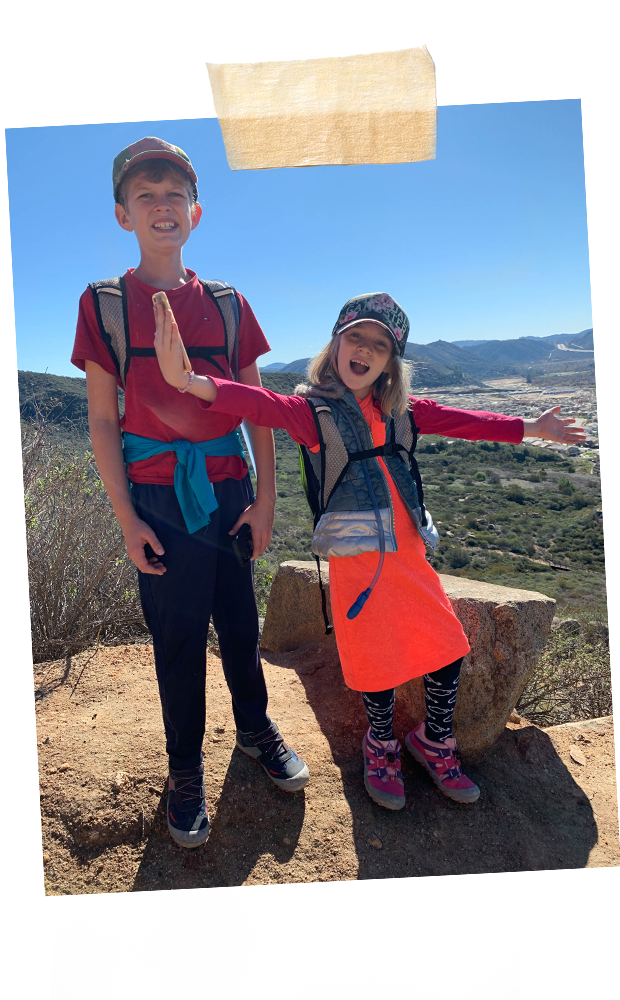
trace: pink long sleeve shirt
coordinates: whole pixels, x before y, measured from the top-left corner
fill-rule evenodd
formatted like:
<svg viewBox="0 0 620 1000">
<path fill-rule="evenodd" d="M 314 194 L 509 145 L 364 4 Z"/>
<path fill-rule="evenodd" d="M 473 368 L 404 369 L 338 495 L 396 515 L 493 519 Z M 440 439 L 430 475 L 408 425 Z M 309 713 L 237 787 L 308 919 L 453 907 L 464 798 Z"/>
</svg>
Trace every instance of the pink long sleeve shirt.
<svg viewBox="0 0 620 1000">
<path fill-rule="evenodd" d="M 255 425 L 285 429 L 294 441 L 311 449 L 317 447 L 319 443 L 311 407 L 304 397 L 295 395 L 287 396 L 276 393 L 264 388 L 248 386 L 217 378 L 212 378 L 217 387 L 217 399 L 213 404 L 198 399 L 200 407 L 217 413 L 242 416 Z M 414 420 L 420 434 L 434 434 L 474 441 L 479 440 L 518 443 L 522 442 L 524 430 L 523 419 L 485 411 L 469 411 L 441 405 L 433 400 L 411 397 Z"/>
</svg>

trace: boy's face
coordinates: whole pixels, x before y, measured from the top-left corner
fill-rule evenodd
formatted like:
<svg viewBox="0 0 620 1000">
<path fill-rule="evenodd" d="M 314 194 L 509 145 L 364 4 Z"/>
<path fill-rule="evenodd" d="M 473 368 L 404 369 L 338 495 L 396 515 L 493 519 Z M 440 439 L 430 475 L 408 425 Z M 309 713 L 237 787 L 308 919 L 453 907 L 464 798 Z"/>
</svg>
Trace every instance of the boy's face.
<svg viewBox="0 0 620 1000">
<path fill-rule="evenodd" d="M 194 203 L 187 184 L 182 178 L 171 175 L 158 182 L 150 181 L 145 175 L 137 174 L 127 182 L 124 194 L 125 206 L 117 203 L 115 207 L 116 218 L 120 226 L 127 231 L 135 233 L 142 252 L 158 253 L 180 250 L 187 241 L 191 232 L 199 223 L 202 212 L 200 205 Z"/>
</svg>

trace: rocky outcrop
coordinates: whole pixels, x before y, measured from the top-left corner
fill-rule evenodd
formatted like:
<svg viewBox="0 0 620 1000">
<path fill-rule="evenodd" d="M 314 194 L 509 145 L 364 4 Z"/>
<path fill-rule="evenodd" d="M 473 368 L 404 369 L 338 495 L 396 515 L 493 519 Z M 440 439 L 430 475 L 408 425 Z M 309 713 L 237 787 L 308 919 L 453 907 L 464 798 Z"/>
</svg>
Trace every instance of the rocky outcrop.
<svg viewBox="0 0 620 1000">
<path fill-rule="evenodd" d="M 443 575 L 440 579 L 469 640 L 472 652 L 464 659 L 454 718 L 454 728 L 461 750 L 469 756 L 481 756 L 493 745 L 505 727 L 545 644 L 554 614 L 555 601 L 542 594 L 484 583 L 464 578 Z M 274 652 L 288 652 L 306 643 L 325 642 L 317 569 L 313 562 L 292 561 L 281 564 L 270 595 L 261 646 Z M 397 700 L 401 710 L 416 724 L 425 716 L 423 680 L 420 676 L 397 688 Z M 328 591 L 327 571 L 323 581 Z"/>
<path fill-rule="evenodd" d="M 554 614 L 555 600 L 539 593 L 493 585 L 464 578 L 441 575 L 440 579 L 470 643 L 471 651 L 463 662 L 454 717 L 454 732 L 462 752 L 470 756 L 481 756 L 493 745 L 505 727 L 545 644 Z M 397 688 L 397 700 L 416 723 L 425 717 L 423 678 L 417 678 Z"/>
<path fill-rule="evenodd" d="M 291 651 L 307 643 L 335 641 L 334 634 L 327 638 L 321 606 L 318 571 L 315 561 L 288 561 L 280 565 L 271 589 L 262 632 L 261 648 L 277 653 Z M 329 598 L 328 562 L 321 562 L 321 575 L 326 592 L 328 618 L 331 623 L 331 609 Z"/>
</svg>

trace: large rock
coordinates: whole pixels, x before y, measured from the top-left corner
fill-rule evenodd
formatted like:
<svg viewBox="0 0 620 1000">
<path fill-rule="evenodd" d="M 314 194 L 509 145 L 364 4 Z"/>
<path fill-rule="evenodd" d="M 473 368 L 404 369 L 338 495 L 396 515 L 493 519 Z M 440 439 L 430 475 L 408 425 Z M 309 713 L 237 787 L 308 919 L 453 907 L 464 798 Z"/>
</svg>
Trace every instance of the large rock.
<svg viewBox="0 0 620 1000">
<path fill-rule="evenodd" d="M 261 647 L 276 653 L 291 651 L 306 643 L 335 641 L 334 634 L 327 638 L 322 611 L 317 567 L 315 561 L 290 561 L 281 563 L 271 589 L 261 639 Z M 329 598 L 328 563 L 321 562 L 321 577 L 326 590 L 327 608 L 330 624 L 332 620 Z"/>
<path fill-rule="evenodd" d="M 472 652 L 464 659 L 454 718 L 454 729 L 461 750 L 472 757 L 484 754 L 501 734 L 528 680 L 547 638 L 554 614 L 555 601 L 543 594 L 483 583 L 465 578 L 442 575 L 440 579 L 469 640 Z M 306 643 L 326 641 L 318 583 L 318 573 L 314 562 L 292 561 L 281 564 L 272 588 L 267 610 L 261 646 L 274 652 L 290 651 Z M 425 717 L 423 679 L 419 677 L 397 688 L 397 702 L 414 725 Z M 327 567 L 325 563 L 324 583 L 329 597 Z"/>
<path fill-rule="evenodd" d="M 441 575 L 440 579 L 468 638 L 471 650 L 463 662 L 454 716 L 454 732 L 462 752 L 471 756 L 481 756 L 491 747 L 503 730 L 526 684 L 546 641 L 553 617 L 556 601 L 542 594 L 479 582 L 461 577 Z M 398 702 L 415 724 L 425 717 L 423 680 L 420 676 L 396 689 Z"/>
</svg>

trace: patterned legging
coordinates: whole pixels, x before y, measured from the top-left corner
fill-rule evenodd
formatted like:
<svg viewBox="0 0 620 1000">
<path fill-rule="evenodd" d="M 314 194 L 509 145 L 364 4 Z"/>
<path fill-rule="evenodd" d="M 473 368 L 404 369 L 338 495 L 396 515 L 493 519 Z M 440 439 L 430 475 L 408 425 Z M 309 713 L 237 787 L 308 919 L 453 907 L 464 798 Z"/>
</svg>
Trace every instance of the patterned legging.
<svg viewBox="0 0 620 1000">
<path fill-rule="evenodd" d="M 458 686 L 462 657 L 454 662 L 432 673 L 424 675 L 425 700 L 426 704 L 426 737 L 432 740 L 441 741 L 452 736 L 452 721 Z M 361 692 L 372 734 L 376 739 L 384 741 L 394 738 L 392 727 L 393 723 L 395 699 L 395 688 L 377 692 Z"/>
</svg>

